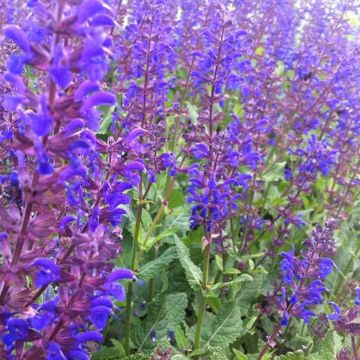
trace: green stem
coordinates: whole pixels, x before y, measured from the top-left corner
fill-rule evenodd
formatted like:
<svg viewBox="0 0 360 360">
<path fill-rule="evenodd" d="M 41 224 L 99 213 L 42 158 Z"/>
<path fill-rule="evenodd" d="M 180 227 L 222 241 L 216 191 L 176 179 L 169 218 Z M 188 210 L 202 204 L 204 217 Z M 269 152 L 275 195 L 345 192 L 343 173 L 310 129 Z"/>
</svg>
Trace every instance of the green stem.
<svg viewBox="0 0 360 360">
<path fill-rule="evenodd" d="M 206 246 L 204 250 L 203 271 L 203 275 L 202 288 L 201 297 L 198 314 L 195 334 L 194 343 L 194 349 L 196 350 L 200 348 L 200 344 L 201 336 L 203 321 L 205 316 L 206 306 L 206 292 L 208 280 L 209 273 L 210 251 L 210 241 Z"/>
<path fill-rule="evenodd" d="M 149 289 L 148 300 L 149 304 L 151 302 L 153 298 L 155 293 L 156 279 L 155 277 L 154 277 L 150 279 Z M 158 246 L 154 246 L 152 249 L 152 258 L 153 260 L 157 258 L 159 250 Z"/>
<path fill-rule="evenodd" d="M 138 243 L 140 230 L 142 211 L 142 182 L 140 182 L 139 189 L 139 199 L 136 216 L 136 220 L 134 238 L 132 244 L 130 270 L 136 270 L 137 265 L 137 261 Z M 129 282 L 128 284 L 126 302 L 126 307 L 125 330 L 125 351 L 127 356 L 131 355 L 130 354 L 130 342 L 131 320 L 132 293 L 133 286 L 133 282 Z"/>
</svg>

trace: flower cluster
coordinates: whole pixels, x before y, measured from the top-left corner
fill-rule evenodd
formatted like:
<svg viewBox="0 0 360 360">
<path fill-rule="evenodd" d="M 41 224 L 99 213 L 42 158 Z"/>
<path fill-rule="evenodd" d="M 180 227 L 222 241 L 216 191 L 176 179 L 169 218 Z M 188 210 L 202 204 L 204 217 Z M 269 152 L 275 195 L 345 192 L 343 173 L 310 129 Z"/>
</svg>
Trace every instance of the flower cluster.
<svg viewBox="0 0 360 360">
<path fill-rule="evenodd" d="M 356 336 L 360 334 L 360 328 L 359 324 L 355 320 L 359 317 L 360 313 L 360 288 L 355 288 L 356 296 L 354 302 L 354 306 L 347 310 L 348 311 L 344 311 L 334 302 L 328 302 L 332 307 L 334 312 L 328 315 L 328 319 L 333 322 L 336 330 L 340 332 L 344 332 L 351 336 Z"/>
<path fill-rule="evenodd" d="M 105 328 L 108 318 L 117 310 L 113 301 L 125 301 L 125 288 L 117 281 L 134 279 L 133 273 L 125 269 L 115 269 L 112 260 L 120 253 L 121 230 L 117 228 L 125 211 L 123 207 L 131 201 L 126 192 L 139 182 L 139 174 L 145 167 L 138 157 L 139 137 L 144 133 L 135 129 L 125 137 L 111 138 L 104 141 L 96 137 L 101 115 L 97 108 L 114 105 L 116 98 L 112 93 L 102 88 L 101 82 L 109 68 L 112 42 L 108 32 L 114 24 L 110 7 L 100 0 L 86 0 L 77 5 L 60 0 L 49 4 L 34 0 L 28 3 L 31 15 L 26 25 L 30 29 L 38 29 L 37 38 L 32 31 L 26 32 L 16 24 L 4 27 L 4 35 L 17 46 L 18 50 L 7 59 L 4 79 L 11 89 L 3 98 L 4 108 L 12 114 L 2 126 L 1 152 L 7 155 L 1 162 L 1 187 L 8 189 L 9 197 L 1 196 L 0 219 L 2 261 L 0 269 L 1 279 L 0 306 L 1 352 L 5 358 L 87 359 L 89 342 L 102 342 L 101 330 Z M 39 75 L 33 82 L 23 76 L 25 69 Z M 125 152 L 129 153 L 126 159 L 120 155 Z"/>
<path fill-rule="evenodd" d="M 285 286 L 281 288 L 282 294 L 280 302 L 280 307 L 282 315 L 281 322 L 282 325 L 287 325 L 290 317 L 294 317 L 302 319 L 308 324 L 311 317 L 316 317 L 314 310 L 317 306 L 323 302 L 323 295 L 327 290 L 323 281 L 330 275 L 334 268 L 334 264 L 331 258 L 335 252 L 333 234 L 336 226 L 336 222 L 328 222 L 325 227 L 317 226 L 308 240 L 303 243 L 304 247 L 299 256 L 295 255 L 295 249 L 281 254 L 283 258 L 281 265 L 283 280 Z"/>
<path fill-rule="evenodd" d="M 101 341 L 109 345 L 113 336 L 123 344 L 114 343 L 116 356 L 136 355 L 157 358 L 194 350 L 197 357 L 209 357 L 219 348 L 229 355 L 237 350 L 254 353 L 257 348 L 261 360 L 291 318 L 303 319 L 318 334 L 326 334 L 329 323 L 324 314 L 313 322 L 326 298 L 325 280 L 334 271 L 334 232 L 345 218 L 350 227 L 356 221 L 358 204 L 360 119 L 359 15 L 360 1 L 236 0 L 40 0 L 18 1 L 4 0 L 0 10 L 1 37 L 0 80 L 0 359 L 88 359 Z M 215 337 L 208 340 L 203 324 L 210 328 L 222 317 L 232 320 L 239 301 L 244 308 L 243 295 L 251 298 L 240 315 L 248 324 L 256 308 L 261 312 L 253 327 L 254 344 L 260 344 L 266 327 L 258 329 L 262 315 L 269 315 L 275 308 L 282 316 L 262 349 L 228 332 L 219 345 Z M 355 360 L 359 360 L 355 341 L 360 332 L 355 321 L 359 314 L 360 292 L 349 311 L 343 311 L 346 302 L 337 295 L 343 286 L 338 278 L 331 304 L 334 311 L 328 318 L 339 333 L 351 336 Z M 234 333 L 242 334 L 240 322 L 234 324 Z M 348 359 L 348 352 L 345 348 L 338 357 Z M 133 283 L 138 277 L 145 286 L 137 287 Z M 299 323 L 294 320 L 286 335 Z M 211 305 L 210 321 L 204 320 Z M 317 224 L 307 240 L 312 224 Z M 281 253 L 281 264 L 274 260 Z M 265 303 L 257 304 L 264 294 Z M 188 349 L 177 349 L 181 343 Z"/>
</svg>

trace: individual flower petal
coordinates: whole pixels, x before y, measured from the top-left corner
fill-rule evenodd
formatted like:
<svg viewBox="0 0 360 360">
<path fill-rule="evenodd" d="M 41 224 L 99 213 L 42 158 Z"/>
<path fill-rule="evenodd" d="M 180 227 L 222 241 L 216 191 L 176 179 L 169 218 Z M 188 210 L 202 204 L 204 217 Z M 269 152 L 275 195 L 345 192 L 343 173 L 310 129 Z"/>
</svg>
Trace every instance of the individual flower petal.
<svg viewBox="0 0 360 360">
<path fill-rule="evenodd" d="M 67 355 L 68 355 L 68 360 L 90 360 L 90 356 L 83 351 L 79 350 L 72 350 L 70 351 L 69 351 Z"/>
<path fill-rule="evenodd" d="M 127 269 L 116 269 L 118 270 L 114 270 L 111 274 L 109 274 L 107 278 L 107 282 L 111 282 L 119 280 L 130 280 L 134 278 L 134 275 L 132 271 Z"/>
<path fill-rule="evenodd" d="M 3 335 L 3 340 L 6 346 L 11 346 L 15 341 L 20 340 L 26 340 L 27 337 L 29 332 L 29 327 L 27 321 L 23 319 L 19 318 L 10 318 L 6 323 L 6 328 L 7 326 L 8 333 Z"/>
<path fill-rule="evenodd" d="M 22 55 L 15 55 L 13 54 L 7 59 L 6 63 L 6 67 L 10 73 L 19 75 L 22 74 L 24 67 L 26 60 L 25 62 L 25 57 Z"/>
<path fill-rule="evenodd" d="M 87 0 L 83 2 L 79 8 L 78 13 L 77 15 L 80 22 L 82 23 L 89 19 L 89 18 L 93 17 L 99 13 L 103 12 L 107 12 L 111 13 L 111 11 L 110 7 L 103 2 L 99 0 Z"/>
<path fill-rule="evenodd" d="M 103 339 L 102 335 L 98 332 L 92 331 L 86 331 L 88 332 L 84 332 L 76 336 L 76 341 L 80 344 L 85 343 L 91 341 L 97 342 L 101 342 Z"/>
<path fill-rule="evenodd" d="M 46 360 L 67 360 L 67 358 L 62 351 L 62 350 L 59 344 L 53 341 L 51 341 L 48 346 L 47 350 L 46 351 Z"/>
<path fill-rule="evenodd" d="M 75 92 L 75 100 L 78 101 L 82 100 L 84 98 L 89 94 L 97 91 L 100 90 L 99 84 L 95 82 L 91 81 L 84 81 Z"/>
<path fill-rule="evenodd" d="M 72 120 L 67 124 L 64 130 L 64 131 L 66 135 L 70 135 L 78 131 L 84 127 L 85 125 L 85 124 L 84 120 L 80 118 L 77 118 Z"/>
<path fill-rule="evenodd" d="M 33 131 L 36 135 L 41 136 L 45 136 L 49 134 L 53 128 L 54 120 L 48 109 L 46 99 L 44 96 L 41 99 L 41 109 L 37 114 L 33 113 L 30 113 L 31 125 Z"/>
<path fill-rule="evenodd" d="M 97 330 L 102 330 L 106 327 L 108 319 L 112 311 L 109 307 L 99 305 L 91 308 L 90 317 L 91 321 L 95 326 Z"/>
<path fill-rule="evenodd" d="M 89 108 L 101 105 L 114 105 L 116 101 L 116 98 L 112 93 L 108 92 L 98 92 L 88 97 L 84 102 L 83 108 Z"/>
<path fill-rule="evenodd" d="M 28 52 L 30 49 L 30 45 L 26 35 L 24 31 L 20 29 L 20 27 L 16 25 L 9 25 L 4 27 L 4 35 L 16 43 L 24 52 Z"/>
<path fill-rule="evenodd" d="M 53 281 L 58 281 L 60 278 L 60 270 L 58 266 L 54 262 L 54 261 L 47 258 L 39 258 L 34 261 L 31 265 L 31 266 L 40 268 L 39 269 L 39 271 L 36 275 L 35 280 L 35 284 L 38 288 L 49 283 Z"/>
<path fill-rule="evenodd" d="M 334 265 L 333 261 L 329 258 L 324 258 L 320 260 L 318 266 L 319 266 L 318 271 L 319 277 L 323 279 L 330 275 L 334 267 Z"/>
<path fill-rule="evenodd" d="M 95 16 L 92 20 L 90 24 L 92 26 L 111 26 L 111 28 L 115 24 L 113 20 L 110 16 L 104 14 L 100 14 L 100 15 Z"/>
</svg>

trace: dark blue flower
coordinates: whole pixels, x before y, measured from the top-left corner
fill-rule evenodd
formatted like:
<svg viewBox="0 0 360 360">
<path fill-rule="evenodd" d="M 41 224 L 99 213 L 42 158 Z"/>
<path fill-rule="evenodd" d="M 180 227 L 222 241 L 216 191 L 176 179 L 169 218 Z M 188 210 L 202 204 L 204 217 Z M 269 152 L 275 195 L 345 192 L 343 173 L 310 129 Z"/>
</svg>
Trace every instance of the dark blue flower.
<svg viewBox="0 0 360 360">
<path fill-rule="evenodd" d="M 72 74 L 69 68 L 68 62 L 64 54 L 64 51 L 61 45 L 58 44 L 55 49 L 54 53 L 54 57 L 49 72 L 52 78 L 56 84 L 62 88 L 66 88 L 72 80 Z"/>
<path fill-rule="evenodd" d="M 56 313 L 57 305 L 59 299 L 57 296 L 54 300 L 43 303 L 37 310 L 37 314 L 34 317 L 30 318 L 31 327 L 35 329 L 36 330 L 40 331 L 53 322 L 56 317 Z"/>
<path fill-rule="evenodd" d="M 30 45 L 26 35 L 24 31 L 20 29 L 17 25 L 9 25 L 4 27 L 4 32 L 3 30 L 4 35 L 16 43 L 22 51 L 23 50 L 26 54 L 30 49 Z"/>
<path fill-rule="evenodd" d="M 319 277 L 323 279 L 330 275 L 334 267 L 334 265 L 333 261 L 329 258 L 321 258 L 318 265 L 318 271 Z"/>
<path fill-rule="evenodd" d="M 103 330 L 106 326 L 109 317 L 112 312 L 110 308 L 106 306 L 100 305 L 91 308 L 90 317 L 91 322 L 94 324 L 97 330 Z"/>
<path fill-rule="evenodd" d="M 62 350 L 58 343 L 51 341 L 48 346 L 46 352 L 46 360 L 67 360 L 67 358 L 62 351 Z"/>
<path fill-rule="evenodd" d="M 356 294 L 355 303 L 357 306 L 360 306 L 360 288 L 358 287 L 354 290 L 356 290 Z"/>
<path fill-rule="evenodd" d="M 204 143 L 198 143 L 191 149 L 193 154 L 196 159 L 203 159 L 208 157 L 209 155 L 209 150 L 208 146 Z"/>
<path fill-rule="evenodd" d="M 9 72 L 19 75 L 22 74 L 26 60 L 25 56 L 21 55 L 15 55 L 13 54 L 7 59 L 6 64 L 6 68 L 7 68 Z"/>
<path fill-rule="evenodd" d="M 12 346 L 13 343 L 18 340 L 26 340 L 29 333 L 29 327 L 27 321 L 23 319 L 19 318 L 10 318 L 6 323 L 7 330 L 8 332 L 3 335 L 3 340 L 4 344 L 8 347 Z"/>
<path fill-rule="evenodd" d="M 86 331 L 88 332 L 84 332 L 76 336 L 76 340 L 78 344 L 82 344 L 91 341 L 98 342 L 102 342 L 103 338 L 101 334 L 99 332 L 91 331 Z"/>
<path fill-rule="evenodd" d="M 54 263 L 54 261 L 47 258 L 39 258 L 34 261 L 31 266 L 39 268 L 39 270 L 36 275 L 35 278 L 35 284 L 38 288 L 48 284 L 53 281 L 58 281 L 60 278 L 60 270 L 58 266 Z"/>
<path fill-rule="evenodd" d="M 281 261 L 281 269 L 283 273 L 283 278 L 285 283 L 291 285 L 293 284 L 293 280 L 294 272 L 293 274 L 295 264 L 294 263 L 294 251 L 290 251 L 288 252 L 284 252 L 280 254 L 285 258 Z"/>
<path fill-rule="evenodd" d="M 342 312 L 339 306 L 334 302 L 329 302 L 330 305 L 332 305 L 334 312 L 328 315 L 328 319 L 332 321 L 334 321 L 338 320 L 342 313 Z"/>
<path fill-rule="evenodd" d="M 67 360 L 90 360 L 90 359 L 89 355 L 85 352 L 80 350 L 70 350 L 67 355 Z"/>
</svg>

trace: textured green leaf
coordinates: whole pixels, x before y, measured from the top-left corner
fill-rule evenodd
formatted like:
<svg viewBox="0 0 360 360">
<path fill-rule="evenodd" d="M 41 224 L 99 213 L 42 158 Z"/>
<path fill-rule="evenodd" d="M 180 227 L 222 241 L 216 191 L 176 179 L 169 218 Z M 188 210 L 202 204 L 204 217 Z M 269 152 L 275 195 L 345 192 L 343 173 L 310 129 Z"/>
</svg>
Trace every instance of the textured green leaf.
<svg viewBox="0 0 360 360">
<path fill-rule="evenodd" d="M 210 348 L 209 351 L 210 356 L 210 360 L 228 360 L 229 358 L 226 353 L 222 347 L 213 347 L 215 348 Z"/>
<path fill-rule="evenodd" d="M 274 163 L 269 166 L 264 172 L 261 177 L 262 180 L 267 182 L 274 181 L 278 181 L 284 178 L 284 170 L 286 163 L 287 162 L 277 162 L 279 163 Z"/>
<path fill-rule="evenodd" d="M 191 287 L 195 290 L 199 290 L 201 284 L 202 276 L 202 272 L 200 268 L 191 261 L 189 249 L 186 247 L 180 239 L 176 238 L 175 242 L 177 249 L 180 262 L 185 271 L 186 276 L 189 283 Z"/>
<path fill-rule="evenodd" d="M 188 350 L 192 348 L 191 347 L 189 343 L 185 333 L 180 325 L 177 325 L 175 329 L 175 335 L 176 343 L 179 348 L 184 350 Z"/>
<path fill-rule="evenodd" d="M 256 299 L 261 293 L 262 286 L 266 278 L 266 274 L 262 272 L 255 272 L 251 274 L 254 281 L 244 282 L 235 300 L 240 305 L 242 309 L 247 307 L 256 301 Z"/>
<path fill-rule="evenodd" d="M 108 107 L 104 115 L 103 116 L 98 133 L 101 134 L 106 134 L 112 122 L 113 114 L 115 107 L 116 106 L 111 106 L 109 107 Z"/>
<path fill-rule="evenodd" d="M 234 303 L 225 303 L 221 308 L 219 312 L 213 321 L 204 329 L 203 336 L 203 348 L 212 347 L 218 347 L 225 348 L 234 341 L 245 333 L 245 329 L 243 328 L 241 319 L 240 306 Z"/>
<path fill-rule="evenodd" d="M 240 351 L 236 349 L 232 349 L 235 355 L 237 360 L 248 360 L 248 359 L 247 355 L 244 354 Z"/>
<path fill-rule="evenodd" d="M 191 118 L 192 123 L 196 123 L 199 115 L 198 116 L 198 111 L 197 107 L 189 102 L 186 102 L 186 104 L 189 114 L 190 120 Z"/>
<path fill-rule="evenodd" d="M 277 356 L 273 359 L 276 360 L 305 360 L 306 358 L 304 352 L 300 350 L 293 352 L 285 354 L 285 355 Z"/>
<path fill-rule="evenodd" d="M 168 228 L 170 229 L 163 231 L 158 235 L 154 237 L 150 237 L 146 243 L 144 247 L 144 245 L 143 243 L 144 239 L 142 238 L 140 245 L 141 248 L 146 251 L 150 249 L 153 245 L 161 240 L 168 238 L 170 238 L 174 236 L 176 232 L 176 229 L 172 228 Z"/>
<path fill-rule="evenodd" d="M 159 274 L 162 270 L 166 269 L 169 264 L 177 257 L 177 250 L 175 246 L 169 248 L 162 254 L 157 258 L 147 263 L 143 266 L 140 268 L 138 276 L 143 280 L 148 280 Z"/>
<path fill-rule="evenodd" d="M 171 359 L 172 360 L 190 360 L 190 358 L 185 356 L 186 355 L 180 354 L 176 354 L 172 356 Z"/>
<path fill-rule="evenodd" d="M 157 346 L 157 341 L 167 336 L 168 330 L 175 331 L 176 327 L 184 322 L 185 316 L 185 309 L 187 306 L 187 297 L 185 293 L 175 293 L 177 294 L 162 295 L 149 306 L 149 312 L 146 319 L 142 325 L 135 328 L 133 332 L 133 342 L 137 345 L 139 352 L 142 349 L 149 349 Z M 155 333 L 156 339 L 154 342 L 149 338 Z"/>
<path fill-rule="evenodd" d="M 236 284 L 240 284 L 238 283 L 253 281 L 253 278 L 248 274 L 242 274 L 233 280 L 228 282 L 224 282 L 218 283 L 212 286 L 211 287 L 212 290 L 225 287 L 230 287 Z"/>
<path fill-rule="evenodd" d="M 124 353 L 117 348 L 113 347 L 102 347 L 100 351 L 98 352 L 93 353 L 91 357 L 92 360 L 112 360 L 123 359 L 124 355 Z"/>
<path fill-rule="evenodd" d="M 173 209 L 181 206 L 185 204 L 185 200 L 183 192 L 181 189 L 176 189 L 174 190 L 173 190 L 169 198 L 168 204 L 168 208 Z"/>
<path fill-rule="evenodd" d="M 333 330 L 329 330 L 325 337 L 321 342 L 317 343 L 318 346 L 315 348 L 316 353 L 312 354 L 307 357 L 307 360 L 323 360 L 336 359 L 336 356 L 343 346 L 342 342 L 342 338 Z"/>
<path fill-rule="evenodd" d="M 122 344 L 119 340 L 115 339 L 111 339 L 111 341 L 115 349 L 119 351 L 118 352 L 124 355 L 125 355 L 125 350 Z"/>
</svg>

